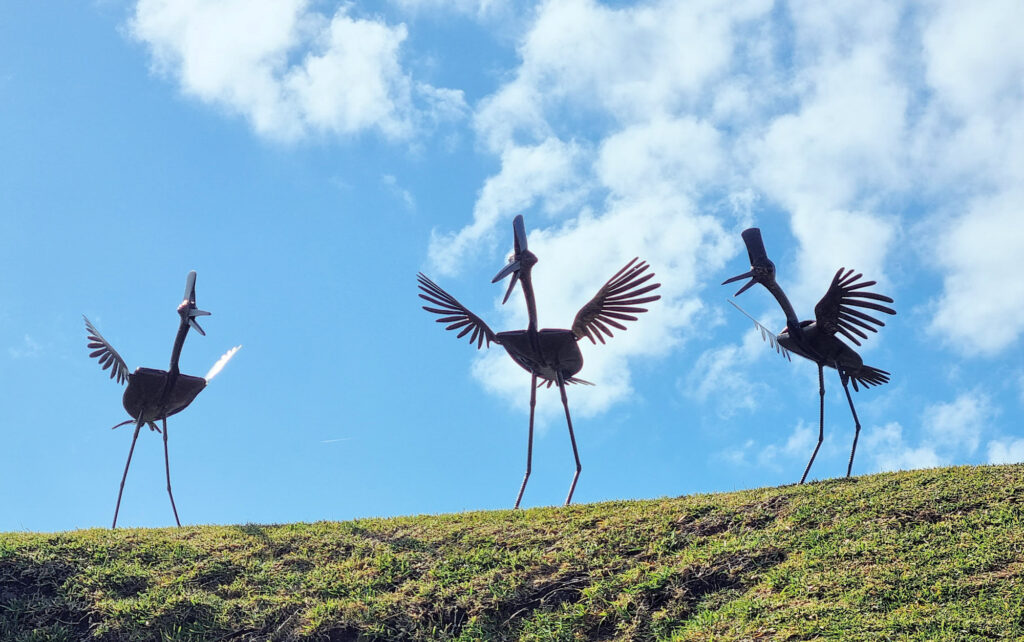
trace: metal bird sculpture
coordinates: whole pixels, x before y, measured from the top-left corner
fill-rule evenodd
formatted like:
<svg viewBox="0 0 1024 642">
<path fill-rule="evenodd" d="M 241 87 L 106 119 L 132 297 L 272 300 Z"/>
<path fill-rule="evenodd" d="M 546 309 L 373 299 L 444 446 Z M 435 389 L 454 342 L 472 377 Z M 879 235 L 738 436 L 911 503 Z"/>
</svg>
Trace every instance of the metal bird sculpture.
<svg viewBox="0 0 1024 642">
<path fill-rule="evenodd" d="M 723 285 L 747 278 L 751 279 L 733 296 L 737 296 L 757 283 L 762 284 L 778 301 L 786 317 L 786 327 L 776 336 L 754 319 L 757 326 L 773 347 L 780 348 L 787 357 L 792 353 L 814 362 L 818 368 L 819 390 L 819 434 L 817 443 L 799 483 L 803 484 L 823 441 L 824 397 L 824 367 L 830 367 L 837 370 L 855 422 L 855 433 L 846 476 L 850 476 L 861 427 L 848 386 L 851 381 L 856 392 L 859 384 L 865 388 L 889 382 L 890 373 L 864 364 L 859 354 L 835 335 L 841 334 L 858 346 L 862 345 L 857 337 L 865 340 L 868 336 L 863 331 L 877 332 L 876 326 L 885 326 L 884 322 L 862 311 L 866 309 L 893 315 L 895 310 L 878 302 L 893 303 L 893 298 L 863 290 L 877 282 L 861 280 L 862 274 L 841 267 L 836 273 L 828 290 L 815 307 L 815 320 L 799 321 L 791 304 L 775 278 L 775 266 L 767 257 L 759 228 L 749 228 L 742 233 L 752 270 L 726 280 Z"/>
<path fill-rule="evenodd" d="M 492 284 L 512 276 L 502 303 L 507 302 L 517 282 L 521 284 L 529 319 L 527 329 L 495 333 L 479 318 L 422 273 L 418 274 L 420 297 L 432 305 L 422 308 L 439 316 L 437 323 L 447 323 L 446 330 L 459 330 L 458 339 L 470 334 L 469 340 L 479 348 L 494 343 L 503 347 L 514 361 L 531 374 L 530 413 L 526 471 L 513 508 L 518 508 L 531 473 L 536 393 L 538 385 L 558 385 L 564 409 L 576 467 L 565 503 L 570 504 L 582 468 L 575 439 L 565 388 L 569 384 L 594 385 L 575 376 L 582 368 L 583 358 L 577 342 L 584 338 L 605 343 L 605 337 L 613 336 L 611 328 L 626 331 L 624 322 L 637 320 L 636 314 L 646 312 L 646 308 L 637 306 L 660 299 L 660 295 L 645 295 L 660 287 L 660 283 L 646 284 L 654 275 L 648 264 L 635 258 L 618 271 L 576 315 L 571 329 L 538 329 L 537 312 L 532 279 L 532 270 L 539 258 L 528 249 L 523 217 L 519 215 L 513 220 L 514 252 L 507 263 L 493 279 Z"/>
<path fill-rule="evenodd" d="M 126 478 L 140 429 L 145 423 L 152 430 L 163 434 L 167 488 L 176 523 L 181 527 L 172 492 L 169 468 L 167 418 L 184 410 L 206 386 L 209 380 L 219 372 L 241 346 L 236 346 L 223 355 L 204 378 L 179 373 L 179 357 L 190 327 L 205 336 L 195 317 L 211 314 L 197 308 L 195 289 L 196 271 L 188 273 L 183 300 L 177 310 L 180 317 L 180 324 L 174 341 L 169 371 L 140 367 L 130 374 L 124 360 L 84 315 L 91 356 L 98 359 L 104 370 L 110 370 L 110 378 L 121 384 L 128 384 L 123 396 L 123 406 L 132 418 L 113 427 L 134 423 L 135 429 L 124 472 L 121 480 L 112 528 L 116 528 L 118 514 Z M 156 424 L 157 419 L 162 422 L 162 431 Z"/>
</svg>

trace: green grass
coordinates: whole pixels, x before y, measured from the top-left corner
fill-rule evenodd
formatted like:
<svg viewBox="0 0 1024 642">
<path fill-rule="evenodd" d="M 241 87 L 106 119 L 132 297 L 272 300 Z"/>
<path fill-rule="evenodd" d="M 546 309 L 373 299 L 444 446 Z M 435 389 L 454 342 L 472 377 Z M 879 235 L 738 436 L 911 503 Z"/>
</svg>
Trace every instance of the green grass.
<svg viewBox="0 0 1024 642">
<path fill-rule="evenodd" d="M 925 470 L 731 493 L 526 510 L 269 526 L 218 526 L 144 530 L 88 530 L 56 534 L 0 534 L 0 639 L 7 641 L 78 640 L 641 640 L 770 639 L 915 640 L 1024 639 L 1024 465 Z"/>
</svg>

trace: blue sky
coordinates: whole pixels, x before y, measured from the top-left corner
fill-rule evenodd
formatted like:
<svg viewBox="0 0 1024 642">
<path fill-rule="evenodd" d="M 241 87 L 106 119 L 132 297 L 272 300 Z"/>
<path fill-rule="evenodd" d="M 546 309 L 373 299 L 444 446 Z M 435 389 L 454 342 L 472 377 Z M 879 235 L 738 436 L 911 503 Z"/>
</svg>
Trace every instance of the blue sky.
<svg viewBox="0 0 1024 642">
<path fill-rule="evenodd" d="M 1016 0 L 979 2 L 553 2 L 399 0 L 359 3 L 295 0 L 107 0 L 84 3 L 7 3 L 0 11 L 0 422 L 0 530 L 50 531 L 109 525 L 130 438 L 119 388 L 88 358 L 81 315 L 86 314 L 133 368 L 167 366 L 185 274 L 194 268 L 207 337 L 188 336 L 181 370 L 201 376 L 232 345 L 245 347 L 189 408 L 169 421 L 172 476 L 182 523 L 288 522 L 512 507 L 525 462 L 529 377 L 498 348 L 478 353 L 442 330 L 419 306 L 414 274 L 424 271 L 499 331 L 526 325 L 521 294 L 500 306 L 504 286 L 489 284 L 511 249 L 511 219 L 522 213 L 539 263 L 534 271 L 541 327 L 565 327 L 604 281 L 635 255 L 649 260 L 663 287 L 649 314 L 604 346 L 582 345 L 589 388 L 572 387 L 569 397 L 584 467 L 575 498 L 580 502 L 707 492 L 795 482 L 814 446 L 817 417 L 816 367 L 778 358 L 726 300 L 736 289 L 718 283 L 748 269 L 739 231 L 757 224 L 799 315 L 808 319 L 838 266 L 856 267 L 896 300 L 897 315 L 860 350 L 867 363 L 893 372 L 891 384 L 854 395 L 864 425 L 854 472 L 1024 460 L 1022 334 L 1024 330 L 1024 282 L 1016 277 L 1024 232 L 1024 10 Z M 540 392 L 534 470 L 523 506 L 558 504 L 568 488 L 574 466 L 556 390 Z M 172 525 L 158 434 L 141 434 L 118 520 L 123 527 Z M 854 428 L 836 376 L 827 372 L 826 439 L 810 477 L 842 476 Z M 782 315 L 766 291 L 755 287 L 737 301 L 770 327 L 782 328 Z"/>
</svg>

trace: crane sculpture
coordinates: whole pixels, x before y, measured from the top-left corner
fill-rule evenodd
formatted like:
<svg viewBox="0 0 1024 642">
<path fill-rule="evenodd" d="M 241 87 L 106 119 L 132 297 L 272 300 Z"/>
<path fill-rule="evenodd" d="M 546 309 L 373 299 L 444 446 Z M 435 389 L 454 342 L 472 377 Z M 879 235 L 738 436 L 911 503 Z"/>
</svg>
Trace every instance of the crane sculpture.
<svg viewBox="0 0 1024 642">
<path fill-rule="evenodd" d="M 876 302 L 893 303 L 893 298 L 863 290 L 877 282 L 861 280 L 862 274 L 841 267 L 836 273 L 828 290 L 815 307 L 815 320 L 799 321 L 789 300 L 775 279 L 775 265 L 768 259 L 759 228 L 750 228 L 741 233 L 750 258 L 751 270 L 726 280 L 723 285 L 747 278 L 751 279 L 733 296 L 737 296 L 759 282 L 776 298 L 786 317 L 786 327 L 774 339 L 773 346 L 813 361 L 818 366 L 819 394 L 819 435 L 816 445 L 799 483 L 803 484 L 823 441 L 824 399 L 824 367 L 837 369 L 855 424 L 855 433 L 846 476 L 850 476 L 859 434 L 861 428 L 848 385 L 851 381 L 855 391 L 859 391 L 858 384 L 867 387 L 888 383 L 891 373 L 864 364 L 859 354 L 835 335 L 841 334 L 858 346 L 862 345 L 857 338 L 868 339 L 863 330 L 877 332 L 876 326 L 885 326 L 882 321 L 858 309 L 863 308 L 893 315 L 896 310 Z M 771 341 L 772 332 L 754 320 L 762 335 Z"/>
<path fill-rule="evenodd" d="M 615 274 L 577 314 L 571 329 L 538 329 L 537 312 L 532 280 L 532 270 L 539 258 L 528 249 L 523 216 L 519 215 L 513 220 L 514 250 L 508 262 L 493 279 L 493 284 L 511 275 L 511 280 L 502 302 L 507 302 L 517 282 L 521 282 L 529 319 L 527 329 L 495 333 L 479 318 L 422 273 L 418 274 L 420 297 L 431 304 L 422 308 L 439 316 L 437 323 L 447 323 L 446 330 L 460 330 L 457 339 L 470 334 L 470 344 L 476 344 L 477 349 L 492 343 L 502 346 L 513 360 L 531 374 L 529 431 L 526 470 L 514 507 L 518 509 L 531 471 L 537 385 L 558 386 L 564 409 L 576 467 L 565 503 L 570 504 L 582 468 L 573 429 L 565 388 L 569 384 L 594 385 L 575 376 L 582 368 L 583 358 L 577 342 L 585 337 L 595 344 L 595 340 L 605 343 L 604 336 L 613 337 L 610 327 L 625 331 L 627 327 L 620 322 L 637 320 L 636 314 L 646 312 L 646 308 L 637 306 L 660 299 L 660 295 L 643 296 L 660 287 L 660 283 L 646 284 L 654 275 L 647 263 L 634 258 Z"/>
<path fill-rule="evenodd" d="M 211 314 L 197 308 L 195 290 L 196 272 L 190 271 L 187 277 L 184 298 L 177 310 L 180 317 L 180 323 L 173 345 L 169 371 L 140 367 L 130 374 L 122 357 L 102 336 L 89 320 L 83 316 L 88 336 L 90 356 L 98 359 L 104 370 L 110 369 L 110 378 L 121 384 L 128 383 L 123 396 L 123 406 L 132 418 L 112 427 L 135 423 L 135 429 L 120 486 L 112 527 L 116 528 L 118 514 L 126 478 L 140 429 L 145 423 L 152 430 L 162 434 L 164 447 L 167 488 L 176 523 L 181 527 L 172 492 L 169 468 L 167 418 L 184 410 L 242 346 L 236 346 L 223 355 L 203 378 L 179 373 L 179 357 L 190 327 L 205 336 L 195 317 Z M 157 419 L 162 422 L 162 431 L 156 424 Z"/>
</svg>

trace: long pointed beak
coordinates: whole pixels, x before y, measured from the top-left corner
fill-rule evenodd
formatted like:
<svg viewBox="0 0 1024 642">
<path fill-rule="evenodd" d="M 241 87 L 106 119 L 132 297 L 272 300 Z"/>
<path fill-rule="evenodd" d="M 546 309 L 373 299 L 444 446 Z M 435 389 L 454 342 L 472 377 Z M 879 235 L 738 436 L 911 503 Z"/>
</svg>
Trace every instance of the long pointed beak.
<svg viewBox="0 0 1024 642">
<path fill-rule="evenodd" d="M 196 320 L 195 317 L 200 316 L 207 316 L 211 314 L 210 312 L 195 309 L 191 309 L 188 314 L 188 324 L 203 336 L 205 336 L 205 333 Z"/>
<path fill-rule="evenodd" d="M 721 284 L 724 285 L 747 278 L 752 279 L 745 284 L 733 296 L 738 296 L 754 285 L 757 281 L 754 277 L 754 271 L 752 270 L 728 279 Z"/>
<path fill-rule="evenodd" d="M 496 283 L 511 274 L 512 277 L 503 299 L 502 304 L 506 303 L 515 287 L 519 278 L 519 273 L 521 265 L 520 261 L 515 260 L 510 262 L 492 279 L 492 283 Z"/>
<path fill-rule="evenodd" d="M 517 260 L 511 261 L 498 272 L 496 276 L 492 279 L 492 283 L 496 283 L 506 277 L 511 273 L 517 274 L 520 269 L 520 261 Z"/>
<path fill-rule="evenodd" d="M 504 305 L 507 301 L 512 293 L 519 278 L 519 272 L 517 271 L 512 273 L 512 277 L 509 285 L 503 298 L 502 304 Z"/>
<path fill-rule="evenodd" d="M 766 284 L 774 279 L 774 264 L 768 259 L 759 228 L 750 228 L 740 233 L 745 243 L 752 270 L 726 280 L 721 284 L 723 285 L 735 282 L 747 278 L 751 279 L 733 295 L 738 296 L 758 282 Z"/>
</svg>

